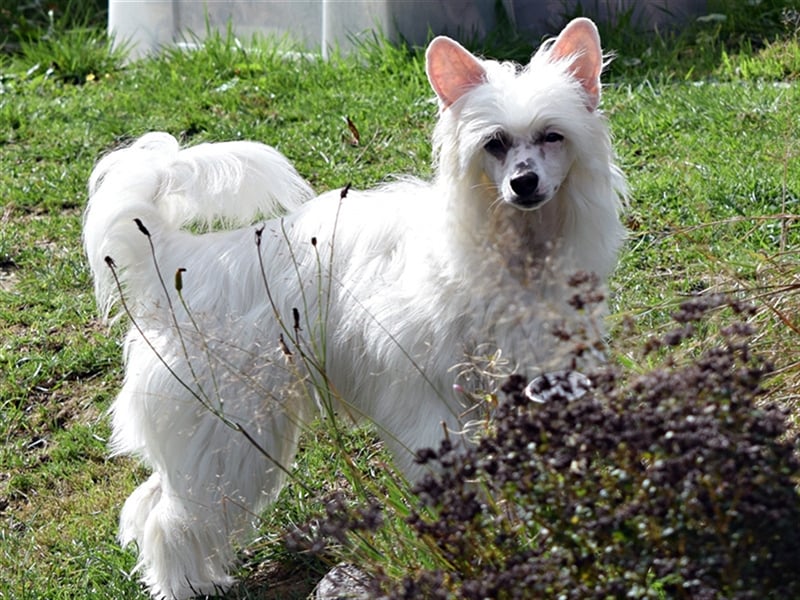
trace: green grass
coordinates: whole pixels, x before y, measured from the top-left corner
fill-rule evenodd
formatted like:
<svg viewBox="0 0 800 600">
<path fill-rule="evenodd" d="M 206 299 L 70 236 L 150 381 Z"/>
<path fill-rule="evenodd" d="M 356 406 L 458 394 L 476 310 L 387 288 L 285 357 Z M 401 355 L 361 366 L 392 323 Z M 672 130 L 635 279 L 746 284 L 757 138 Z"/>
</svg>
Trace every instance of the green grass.
<svg viewBox="0 0 800 600">
<path fill-rule="evenodd" d="M 265 43 L 246 50 L 221 37 L 192 53 L 168 51 L 161 58 L 121 67 L 102 36 L 86 22 L 71 23 L 67 31 L 26 17 L 30 32 L 0 62 L 0 375 L 0 598 L 142 598 L 139 585 L 127 577 L 135 563 L 134 553 L 117 548 L 114 538 L 120 503 L 145 475 L 128 460 L 107 459 L 108 424 L 105 413 L 121 380 L 121 328 L 108 329 L 98 321 L 79 235 L 86 185 L 94 160 L 116 145 L 149 130 L 167 129 L 189 144 L 205 140 L 256 139 L 279 147 L 317 189 L 372 186 L 393 173 L 430 174 L 429 136 L 437 111 L 424 77 L 422 54 L 376 42 L 352 57 L 288 59 Z M 730 10 L 730 20 L 712 29 L 693 28 L 683 36 L 633 37 L 624 23 L 603 32 L 607 48 L 618 51 L 602 104 L 610 120 L 621 162 L 631 182 L 631 203 L 626 216 L 632 236 L 611 285 L 613 345 L 623 363 L 639 339 L 664 327 L 671 309 L 686 295 L 709 290 L 732 290 L 758 301 L 759 346 L 783 371 L 772 382 L 771 396 L 795 407 L 798 381 L 798 226 L 800 187 L 799 50 L 796 30 L 776 16 L 777 2 L 764 2 L 766 22 Z M 306 435 L 298 469 L 314 492 L 290 484 L 275 509 L 264 516 L 264 536 L 245 555 L 243 597 L 303 597 L 326 566 L 318 560 L 287 551 L 280 539 L 283 529 L 319 511 L 319 498 L 338 486 L 347 489 L 372 477 L 354 475 L 343 457 L 331 468 L 330 459 L 340 445 L 322 427 Z M 402 506 L 402 495 L 382 473 L 383 456 L 366 430 L 346 438 L 359 469 L 378 480 L 371 486 Z M 424 548 L 387 539 L 380 548 L 391 572 L 400 575 L 403 564 L 425 564 Z M 485 49 L 492 56 L 524 55 L 525 43 L 512 40 L 511 46 Z M 346 116 L 359 128 L 360 142 L 354 146 Z M 283 582 L 278 591 L 266 592 L 265 580 Z M 636 335 L 622 335 L 632 320 Z"/>
</svg>

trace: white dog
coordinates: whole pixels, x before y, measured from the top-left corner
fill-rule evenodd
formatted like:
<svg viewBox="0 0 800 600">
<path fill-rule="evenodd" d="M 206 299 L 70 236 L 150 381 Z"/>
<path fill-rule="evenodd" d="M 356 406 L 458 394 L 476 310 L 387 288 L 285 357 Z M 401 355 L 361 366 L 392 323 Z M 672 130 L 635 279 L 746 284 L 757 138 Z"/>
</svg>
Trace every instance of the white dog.
<svg viewBox="0 0 800 600">
<path fill-rule="evenodd" d="M 254 142 L 206 144 L 182 150 L 168 133 L 152 133 L 102 159 L 92 173 L 84 236 L 100 306 L 107 316 L 116 303 L 133 321 L 125 343 L 126 377 L 113 409 L 113 451 L 137 456 L 153 473 L 127 500 L 121 514 L 120 541 L 137 543 L 141 576 L 153 597 L 182 598 L 219 592 L 229 586 L 235 546 L 251 531 L 253 516 L 277 496 L 294 456 L 299 433 L 318 407 L 374 422 L 401 469 L 412 478 L 421 475 L 412 451 L 439 443 L 445 426 L 455 435 L 463 431 L 475 378 L 458 379 L 465 363 L 489 355 L 531 375 L 571 366 L 550 326 L 579 313 L 567 306 L 569 275 L 578 270 L 594 272 L 603 280 L 613 268 L 624 235 L 619 216 L 625 181 L 615 165 L 605 118 L 598 111 L 603 60 L 598 33 L 592 21 L 577 19 L 523 67 L 478 59 L 449 38 L 435 38 L 427 50 L 427 75 L 440 103 L 440 115 L 433 138 L 437 174 L 431 183 L 408 179 L 368 192 L 332 192 L 311 200 L 312 190 L 278 151 Z M 218 231 L 220 224 L 241 226 L 282 212 L 285 216 L 238 229 Z"/>
</svg>

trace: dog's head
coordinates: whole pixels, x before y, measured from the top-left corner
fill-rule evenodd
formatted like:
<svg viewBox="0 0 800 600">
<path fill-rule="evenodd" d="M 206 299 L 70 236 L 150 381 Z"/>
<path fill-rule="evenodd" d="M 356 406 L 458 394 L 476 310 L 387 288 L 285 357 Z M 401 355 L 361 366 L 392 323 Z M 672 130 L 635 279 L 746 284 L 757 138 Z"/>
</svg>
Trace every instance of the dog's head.
<svg viewBox="0 0 800 600">
<path fill-rule="evenodd" d="M 595 144 L 592 122 L 597 120 L 595 113 L 600 97 L 600 77 L 603 61 L 597 29 L 590 20 L 581 18 L 572 21 L 555 40 L 544 46 L 522 70 L 514 64 L 480 60 L 450 38 L 438 37 L 432 41 L 427 51 L 426 66 L 429 81 L 439 100 L 442 115 L 435 136 L 435 147 L 443 176 L 462 179 L 478 178 L 469 185 L 485 185 L 488 178 L 493 196 L 521 210 L 533 210 L 541 207 L 555 196 L 564 183 L 577 157 L 586 150 L 583 146 Z"/>
</svg>

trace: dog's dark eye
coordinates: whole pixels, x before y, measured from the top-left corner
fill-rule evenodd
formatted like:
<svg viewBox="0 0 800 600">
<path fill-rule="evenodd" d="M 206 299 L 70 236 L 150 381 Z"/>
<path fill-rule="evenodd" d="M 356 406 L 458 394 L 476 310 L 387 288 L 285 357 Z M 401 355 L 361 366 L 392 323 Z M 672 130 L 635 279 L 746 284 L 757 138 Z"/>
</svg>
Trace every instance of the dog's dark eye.
<svg viewBox="0 0 800 600">
<path fill-rule="evenodd" d="M 544 137 L 544 142 L 549 143 L 554 143 L 562 141 L 564 138 L 564 136 L 556 132 L 548 132 Z"/>
<path fill-rule="evenodd" d="M 502 158 L 508 151 L 511 145 L 509 140 L 504 134 L 497 134 L 486 142 L 484 146 L 485 150 L 497 158 Z"/>
</svg>

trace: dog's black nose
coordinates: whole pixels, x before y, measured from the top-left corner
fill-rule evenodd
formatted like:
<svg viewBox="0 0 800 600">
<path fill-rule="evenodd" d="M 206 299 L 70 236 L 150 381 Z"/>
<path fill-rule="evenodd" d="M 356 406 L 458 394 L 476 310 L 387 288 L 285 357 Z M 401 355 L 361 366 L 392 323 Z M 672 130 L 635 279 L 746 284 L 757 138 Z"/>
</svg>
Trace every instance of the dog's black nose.
<svg viewBox="0 0 800 600">
<path fill-rule="evenodd" d="M 533 194 L 537 191 L 539 180 L 538 174 L 528 171 L 513 177 L 510 182 L 510 186 L 514 193 L 522 197 L 529 196 Z"/>
</svg>

